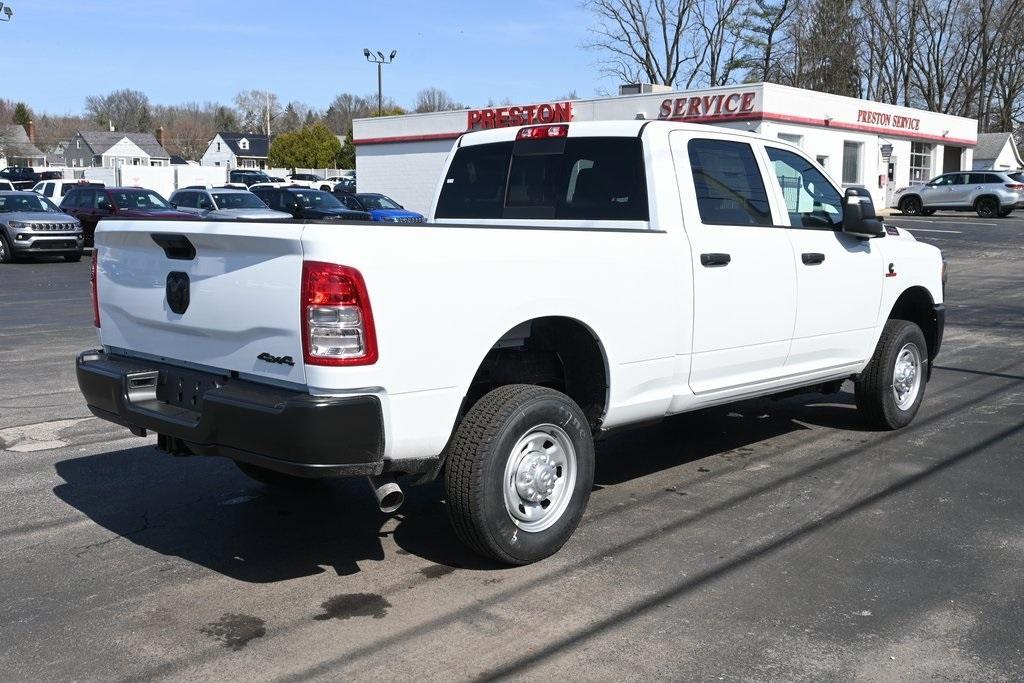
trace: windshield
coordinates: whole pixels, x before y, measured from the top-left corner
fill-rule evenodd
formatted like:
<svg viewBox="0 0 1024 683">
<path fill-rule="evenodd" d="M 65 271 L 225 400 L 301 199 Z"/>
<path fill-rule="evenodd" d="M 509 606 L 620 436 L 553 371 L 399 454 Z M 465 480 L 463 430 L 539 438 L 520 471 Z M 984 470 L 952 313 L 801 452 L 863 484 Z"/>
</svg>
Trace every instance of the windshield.
<svg viewBox="0 0 1024 683">
<path fill-rule="evenodd" d="M 47 199 L 41 196 L 32 194 L 28 194 L 20 195 L 8 195 L 0 196 L 0 213 L 25 212 L 48 212 L 59 213 L 60 211 L 54 204 Z"/>
<path fill-rule="evenodd" d="M 256 196 L 247 192 L 234 192 L 230 193 L 214 193 L 213 196 L 219 210 L 232 209 L 267 209 L 266 205 Z"/>
<path fill-rule="evenodd" d="M 361 194 L 356 196 L 360 203 L 368 210 L 399 210 L 403 208 L 388 197 L 381 195 L 365 195 Z"/>
<path fill-rule="evenodd" d="M 315 190 L 310 191 L 296 192 L 291 193 L 294 198 L 305 208 L 320 209 L 343 209 L 345 208 L 338 199 L 331 194 L 327 192 Z"/>
<path fill-rule="evenodd" d="M 155 192 L 143 190 L 128 190 L 126 191 L 116 191 L 111 193 L 118 208 L 124 209 L 147 210 L 163 209 L 170 208 L 166 201 Z"/>
</svg>

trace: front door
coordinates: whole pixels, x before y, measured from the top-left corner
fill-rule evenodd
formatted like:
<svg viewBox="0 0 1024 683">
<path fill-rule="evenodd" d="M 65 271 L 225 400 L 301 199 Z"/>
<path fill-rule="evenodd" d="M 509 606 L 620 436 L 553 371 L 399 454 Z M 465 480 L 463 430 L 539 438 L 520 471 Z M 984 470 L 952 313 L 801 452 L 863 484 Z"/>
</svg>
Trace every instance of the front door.
<svg viewBox="0 0 1024 683">
<path fill-rule="evenodd" d="M 796 314 L 796 275 L 786 227 L 776 225 L 768 197 L 763 164 L 758 161 L 764 152 L 747 140 L 722 133 L 673 131 L 670 138 L 688 240 L 691 248 L 694 316 L 689 388 L 697 395 L 727 396 L 747 392 L 751 387 L 779 378 L 784 372 Z"/>
<path fill-rule="evenodd" d="M 920 191 L 920 195 L 922 202 L 922 206 L 926 208 L 938 208 L 949 205 L 953 202 L 952 197 L 954 190 L 953 186 L 958 174 L 947 174 L 937 177 L 928 182 Z"/>
<path fill-rule="evenodd" d="M 792 346 L 786 364 L 787 375 L 827 374 L 865 361 L 872 351 L 884 276 L 882 257 L 876 241 L 861 239 L 841 232 L 843 213 L 842 194 L 804 157 L 791 150 L 766 145 L 766 154 L 774 169 L 773 189 L 782 196 L 788 216 L 790 241 L 797 275 L 798 301 Z"/>
</svg>

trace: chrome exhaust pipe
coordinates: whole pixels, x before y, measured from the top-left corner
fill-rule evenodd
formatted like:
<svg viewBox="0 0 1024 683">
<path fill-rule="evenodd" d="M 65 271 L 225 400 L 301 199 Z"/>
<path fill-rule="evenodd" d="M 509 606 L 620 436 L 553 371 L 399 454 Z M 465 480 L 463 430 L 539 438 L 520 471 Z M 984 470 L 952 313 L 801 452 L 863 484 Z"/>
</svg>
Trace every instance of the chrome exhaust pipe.
<svg viewBox="0 0 1024 683">
<path fill-rule="evenodd" d="M 395 480 L 394 476 L 389 474 L 385 474 L 377 476 L 370 476 L 366 478 L 377 499 L 380 510 L 385 513 L 392 513 L 398 510 L 402 505 L 404 501 L 404 494 L 401 488 Z"/>
</svg>

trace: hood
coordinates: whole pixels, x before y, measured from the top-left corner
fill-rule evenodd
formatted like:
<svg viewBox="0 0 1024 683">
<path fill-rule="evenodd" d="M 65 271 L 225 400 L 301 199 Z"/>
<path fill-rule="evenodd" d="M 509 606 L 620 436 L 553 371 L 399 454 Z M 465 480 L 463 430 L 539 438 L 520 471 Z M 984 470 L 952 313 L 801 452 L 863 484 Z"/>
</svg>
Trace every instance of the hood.
<svg viewBox="0 0 1024 683">
<path fill-rule="evenodd" d="M 135 208 L 121 209 L 119 208 L 115 215 L 125 217 L 155 218 L 174 219 L 195 219 L 196 215 L 172 209 L 139 209 Z"/>
<path fill-rule="evenodd" d="M 0 220 L 7 222 L 11 220 L 20 221 L 49 223 L 49 222 L 72 223 L 76 222 L 75 218 L 63 212 L 12 212 L 8 213 L 0 213 Z"/>
<path fill-rule="evenodd" d="M 260 220 L 277 220 L 292 219 L 291 214 L 270 209 L 222 209 L 209 212 L 207 216 L 217 218 Z"/>
<path fill-rule="evenodd" d="M 363 212 L 340 208 L 336 209 L 313 209 L 309 208 L 304 210 L 304 215 L 308 218 L 338 218 L 356 220 L 364 219 L 365 220 L 369 219 L 370 215 Z"/>
<path fill-rule="evenodd" d="M 417 219 L 422 221 L 424 217 L 419 213 L 402 209 L 376 209 L 369 212 L 373 221 L 390 221 L 398 219 Z"/>
</svg>

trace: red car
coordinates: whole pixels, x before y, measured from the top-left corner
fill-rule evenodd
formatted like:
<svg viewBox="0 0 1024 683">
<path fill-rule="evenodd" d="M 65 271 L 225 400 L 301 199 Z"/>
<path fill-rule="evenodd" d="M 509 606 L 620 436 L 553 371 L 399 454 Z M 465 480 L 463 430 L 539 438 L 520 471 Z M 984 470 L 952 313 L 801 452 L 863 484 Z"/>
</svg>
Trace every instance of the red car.
<svg viewBox="0 0 1024 683">
<path fill-rule="evenodd" d="M 75 217 L 81 222 L 86 246 L 91 246 L 96 226 L 100 219 L 111 216 L 160 220 L 194 220 L 196 216 L 175 209 L 162 197 L 154 191 L 135 187 L 83 187 L 70 190 L 64 197 L 60 205 L 62 211 Z"/>
</svg>

